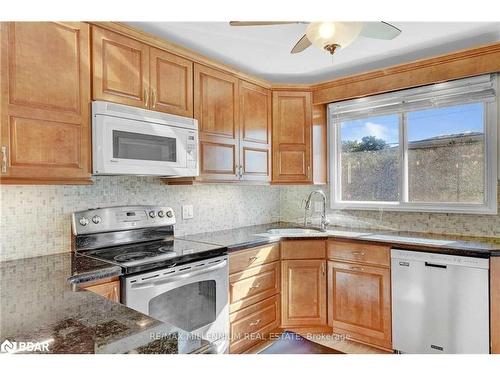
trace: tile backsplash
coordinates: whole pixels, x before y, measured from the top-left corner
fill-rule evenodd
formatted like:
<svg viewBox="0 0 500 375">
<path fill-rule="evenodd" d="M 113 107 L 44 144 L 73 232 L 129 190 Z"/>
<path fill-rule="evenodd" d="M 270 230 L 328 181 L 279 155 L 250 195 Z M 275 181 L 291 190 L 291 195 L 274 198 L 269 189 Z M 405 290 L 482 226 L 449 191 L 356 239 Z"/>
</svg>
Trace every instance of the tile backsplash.
<svg viewBox="0 0 500 375">
<path fill-rule="evenodd" d="M 0 186 L 0 229 L 1 237 L 0 260 L 7 260 L 59 253 L 69 251 L 71 244 L 70 212 L 97 207 L 138 204 L 150 204 L 167 205 L 173 208 L 177 216 L 176 233 L 182 235 L 272 222 L 279 220 L 279 187 L 269 186 L 244 186 L 212 184 L 189 186 L 169 186 L 162 183 L 160 179 L 152 177 L 96 177 L 92 186 L 14 186 L 4 185 Z M 182 220 L 180 206 L 185 204 L 192 204 L 194 208 L 194 219 Z"/>
<path fill-rule="evenodd" d="M 303 221 L 303 201 L 311 190 L 321 188 L 328 194 L 328 187 L 296 186 L 251 186 L 212 184 L 189 186 L 167 186 L 155 177 L 96 177 L 92 186 L 0 186 L 0 232 L 1 236 L 0 260 L 9 260 L 70 251 L 70 212 L 96 207 L 137 204 L 158 204 L 171 206 L 177 214 L 176 234 L 182 235 L 279 221 Z M 404 230 L 495 237 L 500 237 L 500 215 L 475 215 L 345 210 L 329 210 L 328 215 L 333 225 L 394 230 Z M 180 206 L 191 203 L 194 207 L 194 219 L 182 220 Z M 312 218 L 319 218 L 316 212 Z"/>
<path fill-rule="evenodd" d="M 381 210 L 328 210 L 328 217 L 331 225 L 373 229 L 407 231 L 489 237 L 500 237 L 500 208 L 498 215 L 459 214 L 385 211 Z M 321 189 L 329 197 L 329 190 L 327 186 L 287 186 L 280 189 L 280 220 L 295 222 L 303 222 L 304 216 L 303 201 L 312 190 Z M 312 213 L 313 222 L 319 221 L 319 213 Z M 500 188 L 498 192 L 500 201 Z"/>
</svg>

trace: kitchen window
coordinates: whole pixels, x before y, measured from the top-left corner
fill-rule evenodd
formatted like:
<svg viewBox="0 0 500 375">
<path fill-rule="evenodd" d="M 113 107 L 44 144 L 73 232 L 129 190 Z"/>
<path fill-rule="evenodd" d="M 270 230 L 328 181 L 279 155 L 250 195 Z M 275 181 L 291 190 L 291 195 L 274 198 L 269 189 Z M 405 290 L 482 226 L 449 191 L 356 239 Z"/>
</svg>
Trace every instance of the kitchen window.
<svg viewBox="0 0 500 375">
<path fill-rule="evenodd" d="M 329 104 L 329 114 L 331 141 L 330 153 L 331 169 L 331 208 L 378 209 L 435 212 L 497 213 L 497 124 L 496 79 L 492 74 L 369 97 Z"/>
</svg>

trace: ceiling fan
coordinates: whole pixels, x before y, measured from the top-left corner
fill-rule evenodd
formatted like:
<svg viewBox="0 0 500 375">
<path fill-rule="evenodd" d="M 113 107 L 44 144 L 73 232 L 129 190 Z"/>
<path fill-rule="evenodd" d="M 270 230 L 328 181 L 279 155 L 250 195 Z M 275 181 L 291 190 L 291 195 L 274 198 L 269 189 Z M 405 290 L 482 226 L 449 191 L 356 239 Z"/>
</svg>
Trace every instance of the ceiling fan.
<svg viewBox="0 0 500 375">
<path fill-rule="evenodd" d="M 393 25 L 385 22 L 315 22 L 285 21 L 231 21 L 230 26 L 268 26 L 292 24 L 307 24 L 306 33 L 299 40 L 291 50 L 292 54 L 301 52 L 313 44 L 333 55 L 339 48 L 344 48 L 354 41 L 359 36 L 377 39 L 391 40 L 398 36 L 402 31 Z"/>
</svg>

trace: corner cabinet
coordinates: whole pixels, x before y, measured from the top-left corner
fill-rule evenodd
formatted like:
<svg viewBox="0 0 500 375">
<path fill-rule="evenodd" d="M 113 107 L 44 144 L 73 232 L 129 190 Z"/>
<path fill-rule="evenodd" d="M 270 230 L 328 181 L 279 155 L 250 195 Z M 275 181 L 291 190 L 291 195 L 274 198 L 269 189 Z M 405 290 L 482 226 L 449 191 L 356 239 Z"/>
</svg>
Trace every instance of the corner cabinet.
<svg viewBox="0 0 500 375">
<path fill-rule="evenodd" d="M 88 291 L 95 293 L 109 300 L 119 303 L 120 301 L 120 281 L 118 280 L 111 281 L 95 285 L 88 286 L 83 288 Z"/>
<path fill-rule="evenodd" d="M 89 125 L 90 79 L 90 66 L 89 24 L 76 22 L 5 22 L 0 25 L 1 51 L 1 108 L 0 112 L 1 130 L 1 182 L 17 184 L 84 184 L 91 183 L 90 172 L 90 129 Z"/>
<path fill-rule="evenodd" d="M 308 184 L 312 183 L 312 101 L 310 92 L 288 91 L 273 91 L 273 110 L 272 114 L 273 122 L 273 166 L 272 183 L 280 183 Z"/>
<path fill-rule="evenodd" d="M 282 327 L 298 327 L 327 326 L 327 300 L 326 277 L 326 244 L 324 240 L 290 240 L 281 242 L 282 312 Z"/>
<path fill-rule="evenodd" d="M 192 79 L 193 69 L 192 61 L 159 49 L 155 48 L 136 40 L 117 33 L 93 26 L 92 31 L 92 39 L 93 99 L 107 101 L 189 117 L 193 117 L 193 83 Z"/>
</svg>

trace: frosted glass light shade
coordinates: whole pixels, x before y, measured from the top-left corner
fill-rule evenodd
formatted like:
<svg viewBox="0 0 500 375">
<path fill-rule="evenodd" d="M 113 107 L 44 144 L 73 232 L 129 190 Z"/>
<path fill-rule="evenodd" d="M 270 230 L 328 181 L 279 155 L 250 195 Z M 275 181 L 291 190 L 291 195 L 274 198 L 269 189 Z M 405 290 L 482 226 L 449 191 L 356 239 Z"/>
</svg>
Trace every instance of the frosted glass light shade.
<svg viewBox="0 0 500 375">
<path fill-rule="evenodd" d="M 327 46 L 336 45 L 340 48 L 343 48 L 349 45 L 360 33 L 363 26 L 363 22 L 312 22 L 307 26 L 306 34 L 311 43 L 323 49 Z"/>
</svg>

